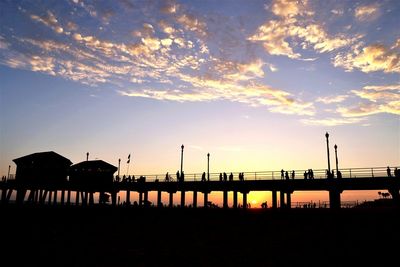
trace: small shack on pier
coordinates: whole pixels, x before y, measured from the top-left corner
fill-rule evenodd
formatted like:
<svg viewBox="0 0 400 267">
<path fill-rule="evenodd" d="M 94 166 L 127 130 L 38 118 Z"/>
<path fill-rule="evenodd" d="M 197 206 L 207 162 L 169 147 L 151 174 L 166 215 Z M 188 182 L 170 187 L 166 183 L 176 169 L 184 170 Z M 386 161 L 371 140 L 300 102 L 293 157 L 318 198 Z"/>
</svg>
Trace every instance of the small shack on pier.
<svg viewBox="0 0 400 267">
<path fill-rule="evenodd" d="M 68 174 L 69 168 L 71 166 L 72 162 L 68 159 L 52 151 L 45 152 L 40 152 L 27 155 L 13 160 L 17 166 L 15 179 L 19 184 L 26 185 L 44 185 L 48 186 L 55 185 L 66 182 Z"/>
<path fill-rule="evenodd" d="M 91 191 L 108 191 L 112 188 L 113 180 L 113 175 L 117 170 L 118 168 L 104 161 L 100 160 L 87 160 L 70 166 L 69 181 L 74 185 L 86 190 Z"/>
</svg>

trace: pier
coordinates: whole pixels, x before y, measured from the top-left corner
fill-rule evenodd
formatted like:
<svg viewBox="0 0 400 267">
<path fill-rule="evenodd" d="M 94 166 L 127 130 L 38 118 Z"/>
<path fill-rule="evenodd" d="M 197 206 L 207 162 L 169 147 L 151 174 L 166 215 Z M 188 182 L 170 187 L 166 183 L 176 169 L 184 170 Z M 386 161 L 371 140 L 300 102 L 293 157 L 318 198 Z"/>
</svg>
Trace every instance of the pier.
<svg viewBox="0 0 400 267">
<path fill-rule="evenodd" d="M 106 184 L 94 184 L 88 183 L 80 184 L 74 183 L 69 180 L 51 184 L 22 182 L 13 178 L 0 182 L 1 200 L 2 204 L 10 203 L 12 194 L 16 194 L 15 203 L 20 204 L 77 205 L 87 206 L 96 204 L 95 199 L 101 204 L 117 205 L 117 194 L 124 191 L 127 198 L 122 200 L 127 206 L 135 202 L 141 207 L 149 207 L 148 197 L 150 192 L 156 192 L 157 198 L 154 207 L 175 207 L 174 194 L 180 193 L 179 207 L 186 207 L 187 196 L 188 191 L 192 193 L 192 208 L 196 208 L 201 204 L 205 209 L 209 206 L 208 197 L 211 192 L 218 192 L 222 194 L 223 208 L 247 208 L 247 195 L 252 191 L 270 191 L 272 195 L 272 209 L 292 209 L 291 195 L 297 191 L 322 191 L 329 192 L 329 208 L 336 209 L 341 207 L 341 195 L 342 191 L 361 190 L 386 190 L 390 193 L 394 205 L 399 206 L 400 177 L 388 176 L 387 167 L 372 167 L 368 168 L 348 168 L 340 170 L 341 177 L 326 175 L 326 170 L 314 170 L 311 178 L 303 174 L 309 170 L 294 170 L 295 175 L 288 177 L 281 176 L 281 171 L 249 172 L 242 173 L 244 177 L 239 180 L 239 173 L 233 173 L 230 180 L 220 180 L 219 173 L 210 173 L 204 181 L 201 173 L 185 174 L 184 180 L 178 180 L 174 178 L 165 179 L 165 175 L 140 175 L 137 179 L 133 176 L 121 177 L 116 176 L 112 178 L 112 183 Z M 163 194 L 168 194 L 169 203 L 164 206 L 161 200 Z M 130 192 L 138 192 L 138 200 L 132 200 Z M 228 206 L 228 195 L 232 195 L 232 205 Z M 238 194 L 242 195 L 242 203 L 238 203 Z M 198 198 L 199 193 L 203 194 L 203 199 Z M 400 167 L 391 167 L 392 171 Z"/>
</svg>

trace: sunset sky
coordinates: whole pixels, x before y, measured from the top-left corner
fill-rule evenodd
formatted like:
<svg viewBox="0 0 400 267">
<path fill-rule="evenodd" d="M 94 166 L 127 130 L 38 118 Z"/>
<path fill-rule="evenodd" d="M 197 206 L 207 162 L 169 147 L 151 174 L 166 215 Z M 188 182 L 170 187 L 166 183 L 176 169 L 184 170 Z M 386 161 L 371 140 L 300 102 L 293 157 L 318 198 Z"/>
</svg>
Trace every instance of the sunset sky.
<svg viewBox="0 0 400 267">
<path fill-rule="evenodd" d="M 207 171 L 207 153 L 210 153 L 210 172 L 257 171 L 288 169 L 327 169 L 325 132 L 329 132 L 332 158 L 333 145 L 337 143 L 340 168 L 400 165 L 400 4 L 398 0 L 369 1 L 293 1 L 287 0 L 265 1 L 207 1 L 138 1 L 130 0 L 108 1 L 6 1 L 0 1 L 0 173 L 6 175 L 11 164 L 11 173 L 16 172 L 12 159 L 40 151 L 54 151 L 77 163 L 86 159 L 86 152 L 90 153 L 89 159 L 102 159 L 116 166 L 121 157 L 121 173 L 127 173 L 126 157 L 131 153 L 130 174 L 175 173 L 180 167 L 180 146 L 184 144 L 184 169 L 187 174 Z"/>
</svg>

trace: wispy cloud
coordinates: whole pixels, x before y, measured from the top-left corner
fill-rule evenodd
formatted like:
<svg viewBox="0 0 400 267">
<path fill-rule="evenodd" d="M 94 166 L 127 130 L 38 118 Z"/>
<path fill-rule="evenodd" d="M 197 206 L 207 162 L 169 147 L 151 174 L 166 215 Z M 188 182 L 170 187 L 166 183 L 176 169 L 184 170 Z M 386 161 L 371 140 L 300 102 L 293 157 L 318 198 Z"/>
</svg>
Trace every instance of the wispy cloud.
<svg viewBox="0 0 400 267">
<path fill-rule="evenodd" d="M 352 90 L 351 92 L 355 95 L 362 99 L 367 100 L 367 102 L 361 102 L 357 105 L 349 107 L 341 107 L 337 109 L 342 115 L 346 117 L 363 116 L 381 113 L 388 113 L 400 115 L 400 84 L 394 84 L 392 85 L 366 86 L 359 90 Z"/>
<path fill-rule="evenodd" d="M 341 53 L 335 56 L 333 60 L 334 67 L 341 67 L 348 71 L 352 71 L 355 69 L 368 73 L 370 72 L 381 71 L 388 73 L 400 73 L 400 55 L 398 51 L 398 47 L 394 45 L 390 48 L 385 46 L 381 44 L 374 44 L 370 45 L 360 48 L 361 44 L 354 47 L 352 51 L 345 53 Z"/>
<path fill-rule="evenodd" d="M 330 52 L 340 48 L 349 46 L 362 37 L 361 35 L 351 36 L 347 36 L 343 34 L 338 34 L 334 36 L 329 35 L 321 25 L 309 20 L 311 19 L 308 17 L 314 14 L 308 5 L 308 1 L 275 0 L 272 6 L 272 12 L 281 18 L 278 20 L 268 20 L 263 25 L 259 26 L 256 32 L 247 39 L 254 42 L 261 42 L 266 52 L 272 55 L 283 55 L 293 59 L 301 59 L 302 55 L 298 52 L 294 52 L 297 47 L 292 43 L 299 43 L 301 49 L 311 48 L 318 53 Z M 291 39 L 299 39 L 300 42 L 290 42 Z"/>
<path fill-rule="evenodd" d="M 331 118 L 317 119 L 315 118 L 301 119 L 301 122 L 306 125 L 315 126 L 335 126 L 351 124 L 357 124 L 362 122 L 366 120 L 366 119 L 367 118 L 364 117 L 360 118 Z"/>
<path fill-rule="evenodd" d="M 338 103 L 342 102 L 350 96 L 347 95 L 335 95 L 331 96 L 319 97 L 315 100 L 318 102 L 321 102 L 325 104 Z"/>
<path fill-rule="evenodd" d="M 50 11 L 47 11 L 47 16 L 41 17 L 37 15 L 34 14 L 30 15 L 30 18 L 35 21 L 42 23 L 47 26 L 54 30 L 55 32 L 60 34 L 64 32 L 63 26 L 62 28 L 54 14 Z"/>
<path fill-rule="evenodd" d="M 375 20 L 380 14 L 379 4 L 378 3 L 374 3 L 374 4 L 358 6 L 355 10 L 354 13 L 355 18 L 360 21 Z"/>
</svg>

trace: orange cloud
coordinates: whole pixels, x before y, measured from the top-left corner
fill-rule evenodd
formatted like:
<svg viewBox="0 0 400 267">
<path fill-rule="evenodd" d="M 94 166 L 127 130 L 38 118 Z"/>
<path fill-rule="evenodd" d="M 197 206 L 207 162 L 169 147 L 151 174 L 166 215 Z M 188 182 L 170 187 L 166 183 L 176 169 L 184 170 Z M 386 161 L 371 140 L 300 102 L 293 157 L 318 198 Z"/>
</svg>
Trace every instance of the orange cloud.
<svg viewBox="0 0 400 267">
<path fill-rule="evenodd" d="M 388 73 L 394 72 L 399 74 L 400 70 L 400 55 L 396 47 L 390 48 L 380 44 L 375 44 L 364 47 L 360 50 L 356 46 L 352 52 L 346 53 L 342 53 L 335 56 L 333 63 L 335 67 L 341 67 L 348 71 L 353 71 L 355 68 L 367 73 L 369 72 L 382 71 Z"/>
<path fill-rule="evenodd" d="M 373 20 L 377 18 L 380 15 L 379 4 L 372 4 L 370 5 L 358 6 L 355 10 L 354 14 L 356 18 L 357 19 L 361 21 Z"/>
</svg>

